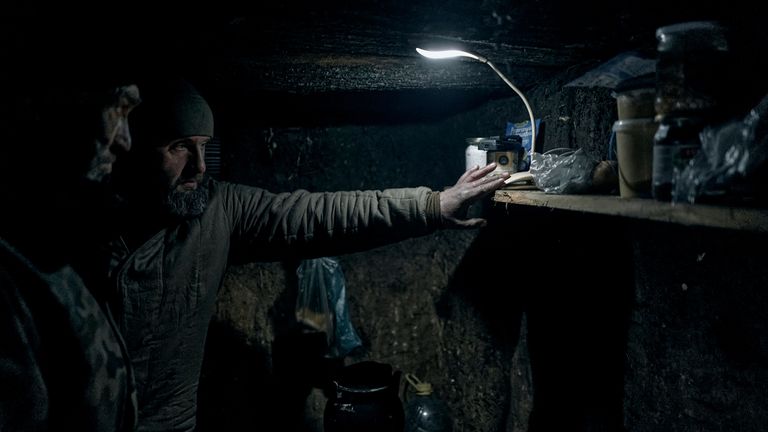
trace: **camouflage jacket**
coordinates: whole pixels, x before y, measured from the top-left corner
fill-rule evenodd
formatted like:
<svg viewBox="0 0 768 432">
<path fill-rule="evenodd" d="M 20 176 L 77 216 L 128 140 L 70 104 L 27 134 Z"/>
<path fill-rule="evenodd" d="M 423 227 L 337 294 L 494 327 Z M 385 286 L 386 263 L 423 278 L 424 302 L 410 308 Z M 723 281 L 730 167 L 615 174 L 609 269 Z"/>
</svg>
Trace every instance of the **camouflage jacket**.
<svg viewBox="0 0 768 432">
<path fill-rule="evenodd" d="M 109 314 L 97 302 L 71 267 L 64 267 L 53 273 L 42 273 L 0 238 L 0 431 L 132 431 L 136 422 L 136 392 L 124 345 Z"/>
</svg>

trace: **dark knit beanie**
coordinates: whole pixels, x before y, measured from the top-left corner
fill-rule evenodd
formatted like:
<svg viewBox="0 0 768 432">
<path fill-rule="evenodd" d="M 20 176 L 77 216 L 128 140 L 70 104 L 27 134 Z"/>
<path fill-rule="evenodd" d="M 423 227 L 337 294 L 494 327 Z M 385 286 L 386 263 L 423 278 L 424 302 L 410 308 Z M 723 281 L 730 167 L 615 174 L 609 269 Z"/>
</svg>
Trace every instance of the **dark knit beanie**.
<svg viewBox="0 0 768 432">
<path fill-rule="evenodd" d="M 213 137 L 214 129 L 213 114 L 207 102 L 189 82 L 180 79 L 147 85 L 139 85 L 142 96 L 142 104 L 134 112 L 130 120 L 137 143 L 140 147 L 143 140 L 158 141 L 172 140 L 192 136 L 204 136 Z"/>
</svg>

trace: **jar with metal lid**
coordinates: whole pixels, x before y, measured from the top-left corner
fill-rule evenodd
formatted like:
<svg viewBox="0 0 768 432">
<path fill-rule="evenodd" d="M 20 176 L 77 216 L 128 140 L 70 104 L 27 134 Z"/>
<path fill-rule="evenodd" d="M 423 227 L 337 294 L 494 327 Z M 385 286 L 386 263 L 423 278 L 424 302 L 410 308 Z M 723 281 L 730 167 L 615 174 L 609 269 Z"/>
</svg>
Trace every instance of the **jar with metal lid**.
<svg viewBox="0 0 768 432">
<path fill-rule="evenodd" d="M 673 116 L 700 116 L 710 119 L 718 119 L 729 115 L 722 111 L 728 103 L 729 92 L 733 92 L 733 85 L 729 77 L 734 66 L 729 61 L 729 44 L 726 29 L 716 22 L 710 21 L 698 21 L 681 23 L 658 28 L 656 32 L 657 48 L 656 87 L 655 110 L 658 117 Z"/>
<path fill-rule="evenodd" d="M 701 143 L 699 135 L 705 125 L 704 119 L 696 117 L 667 117 L 662 119 L 654 136 L 652 175 L 652 194 L 654 199 L 662 201 L 668 201 L 672 200 L 673 182 L 676 172 L 682 171 L 693 157 L 701 150 Z"/>
</svg>

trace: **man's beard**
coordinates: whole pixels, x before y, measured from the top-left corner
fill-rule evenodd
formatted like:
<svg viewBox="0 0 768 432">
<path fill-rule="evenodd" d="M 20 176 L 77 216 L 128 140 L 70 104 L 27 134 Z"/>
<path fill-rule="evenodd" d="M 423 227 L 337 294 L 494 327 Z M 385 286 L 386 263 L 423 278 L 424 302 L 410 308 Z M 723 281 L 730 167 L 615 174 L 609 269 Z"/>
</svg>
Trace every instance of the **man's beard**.
<svg viewBox="0 0 768 432">
<path fill-rule="evenodd" d="M 208 186 L 208 178 L 206 177 L 203 181 L 199 182 L 196 189 L 185 191 L 177 191 L 174 186 L 169 191 L 164 200 L 164 206 L 169 215 L 183 219 L 191 219 L 200 216 L 207 207 L 209 191 Z"/>
</svg>

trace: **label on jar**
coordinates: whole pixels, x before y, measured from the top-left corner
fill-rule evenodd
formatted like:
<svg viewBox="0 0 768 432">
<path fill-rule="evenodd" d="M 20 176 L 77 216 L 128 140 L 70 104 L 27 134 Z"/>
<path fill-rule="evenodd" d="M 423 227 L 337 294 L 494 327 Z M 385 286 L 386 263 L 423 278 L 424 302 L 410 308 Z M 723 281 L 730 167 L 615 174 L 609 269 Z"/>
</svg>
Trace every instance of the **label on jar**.
<svg viewBox="0 0 768 432">
<path fill-rule="evenodd" d="M 652 195 L 658 200 L 671 200 L 676 176 L 680 174 L 701 148 L 699 134 L 704 124 L 703 118 L 694 117 L 670 117 L 661 119 L 658 129 L 654 137 L 654 141 L 652 178 L 653 188 Z"/>
</svg>

